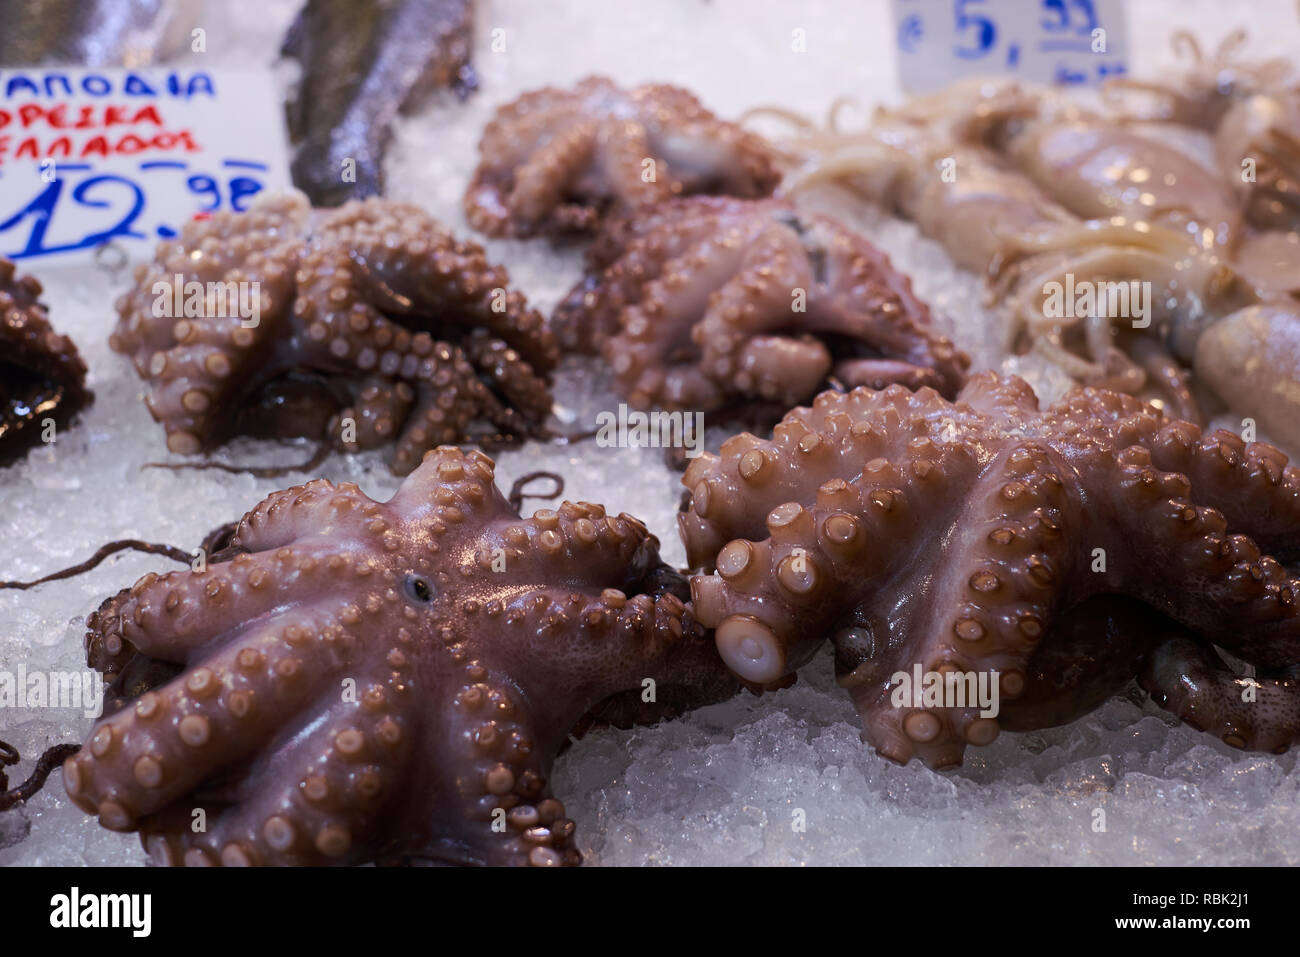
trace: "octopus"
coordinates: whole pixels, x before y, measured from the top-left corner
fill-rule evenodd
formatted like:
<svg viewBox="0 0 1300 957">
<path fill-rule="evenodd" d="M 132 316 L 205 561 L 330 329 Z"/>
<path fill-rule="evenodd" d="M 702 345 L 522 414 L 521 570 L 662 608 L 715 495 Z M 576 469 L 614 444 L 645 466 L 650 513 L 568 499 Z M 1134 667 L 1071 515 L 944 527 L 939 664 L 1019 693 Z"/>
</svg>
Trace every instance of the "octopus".
<svg viewBox="0 0 1300 957">
<path fill-rule="evenodd" d="M 17 274 L 15 264 L 0 257 L 0 465 L 9 463 L 65 426 L 93 401 L 93 393 L 85 387 L 87 368 L 72 340 L 53 331 L 45 307 L 39 300 L 43 288 L 35 278 Z"/>
<path fill-rule="evenodd" d="M 87 660 L 112 680 L 118 708 L 96 722 L 79 753 L 63 763 L 63 781 L 70 798 L 109 829 L 137 832 L 153 861 L 187 865 L 312 865 L 365 863 L 578 864 L 572 821 L 547 784 L 552 761 L 585 713 L 638 721 L 729 696 L 737 685 L 684 603 L 686 580 L 659 560 L 656 540 L 638 520 L 586 503 L 566 503 L 523 520 L 494 484 L 494 463 L 481 451 L 439 446 L 385 503 L 373 501 L 354 485 L 317 480 L 273 494 L 243 517 L 203 570 L 149 575 L 107 601 L 88 619 Z"/>
<path fill-rule="evenodd" d="M 995 682 L 1012 726 L 1022 730 L 1071 719 L 1136 676 L 1155 702 L 1239 749 L 1282 751 L 1300 736 L 1300 585 L 1281 564 L 1300 558 L 1300 473 L 1278 449 L 1222 431 L 1209 433 L 1130 396 L 1089 387 L 1077 389 L 1044 411 L 1024 380 L 985 372 L 972 377 L 954 403 L 931 389 L 829 392 L 787 414 L 768 440 L 744 433 L 695 460 L 683 476 L 691 501 L 678 520 L 691 565 L 704 570 L 691 581 L 692 608 L 729 666 L 747 681 L 765 685 L 792 675 L 827 639 L 834 645 L 837 676 L 862 717 L 865 738 L 881 755 L 903 764 L 916 756 L 936 769 L 960 764 L 967 745 L 988 745 L 1003 729 L 996 709 L 975 694 Z M 916 674 L 951 697 L 898 693 Z M 1219 649 L 1255 667 L 1254 678 L 1230 669 Z M 1256 697 L 1242 703 L 1247 683 Z"/>
<path fill-rule="evenodd" d="M 513 441 L 538 434 L 551 407 L 550 376 L 559 351 L 544 321 L 508 283 L 507 271 L 488 262 L 481 246 L 461 241 L 417 207 L 370 198 L 330 210 L 313 210 L 299 193 L 260 198 L 244 213 L 223 212 L 186 226 L 178 240 L 161 244 L 152 263 L 138 268 L 134 288 L 116 303 L 120 318 L 109 342 L 115 351 L 130 356 L 137 372 L 149 385 L 148 408 L 166 430 L 169 451 L 188 456 L 219 445 L 236 435 L 316 438 L 349 452 L 393 444 L 390 465 L 396 475 L 412 472 L 425 452 L 445 443 Z M 250 310 L 232 308 L 251 286 Z M 184 297 L 184 316 L 173 306 Z"/>
<path fill-rule="evenodd" d="M 692 196 L 611 220 L 588 252 L 589 273 L 560 305 L 551 321 L 560 343 L 568 349 L 601 349 L 628 401 L 636 405 L 713 411 L 730 402 L 769 402 L 784 410 L 811 397 L 833 380 L 844 386 L 904 384 L 914 388 L 930 386 L 951 397 L 961 387 L 970 359 L 935 330 L 930 310 L 881 251 L 828 215 L 804 215 L 782 200 Z"/>
<path fill-rule="evenodd" d="M 587 77 L 570 90 L 547 87 L 527 93 L 499 109 L 485 129 L 479 146 L 480 160 L 464 198 L 466 214 L 472 227 L 493 237 L 592 233 L 610 208 L 650 208 L 672 197 L 697 194 L 721 194 L 749 198 L 769 195 L 780 180 L 771 150 L 760 137 L 713 115 L 688 90 L 664 84 L 647 84 L 625 91 L 604 77 Z"/>
</svg>

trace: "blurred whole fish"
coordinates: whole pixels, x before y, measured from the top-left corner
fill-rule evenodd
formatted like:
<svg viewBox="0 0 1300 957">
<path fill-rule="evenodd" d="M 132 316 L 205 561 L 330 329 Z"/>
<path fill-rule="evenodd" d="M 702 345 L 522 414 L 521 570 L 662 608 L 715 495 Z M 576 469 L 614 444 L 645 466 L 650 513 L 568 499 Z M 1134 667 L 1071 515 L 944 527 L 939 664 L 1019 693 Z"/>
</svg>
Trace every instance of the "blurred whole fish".
<svg viewBox="0 0 1300 957">
<path fill-rule="evenodd" d="M 397 115 L 416 111 L 435 89 L 450 87 L 463 97 L 477 85 L 470 61 L 473 0 L 308 0 L 286 37 L 282 53 L 301 62 L 302 74 L 295 99 L 288 104 L 287 116 L 290 135 L 297 148 L 292 166 L 293 180 L 320 207 L 337 205 L 347 200 L 383 193 L 383 160 Z"/>
<path fill-rule="evenodd" d="M 0 66 L 73 65 L 92 67 L 142 67 L 174 57 L 189 47 L 191 31 L 198 23 L 203 0 L 0 0 Z"/>
</svg>

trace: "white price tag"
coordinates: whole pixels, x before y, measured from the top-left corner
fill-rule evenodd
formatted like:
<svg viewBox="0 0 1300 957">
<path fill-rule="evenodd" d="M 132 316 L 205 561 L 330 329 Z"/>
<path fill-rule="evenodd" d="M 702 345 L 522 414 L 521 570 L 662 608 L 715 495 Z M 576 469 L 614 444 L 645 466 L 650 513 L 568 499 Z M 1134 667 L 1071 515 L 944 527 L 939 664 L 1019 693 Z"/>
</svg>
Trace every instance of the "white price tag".
<svg viewBox="0 0 1300 957">
<path fill-rule="evenodd" d="M 148 258 L 159 240 L 176 236 L 185 221 L 221 210 L 244 210 L 256 192 L 289 187 L 290 180 L 280 95 L 268 70 L 249 70 L 32 68 L 0 70 L 0 254 L 12 259 L 68 264 L 85 264 L 103 247 L 115 247 L 131 259 Z"/>
<path fill-rule="evenodd" d="M 1126 27 L 1122 0 L 892 0 L 901 84 L 907 92 L 921 93 L 937 90 L 957 79 L 974 75 L 1016 75 L 1031 81 L 1062 85 L 1097 85 L 1107 78 L 1127 73 Z"/>
</svg>

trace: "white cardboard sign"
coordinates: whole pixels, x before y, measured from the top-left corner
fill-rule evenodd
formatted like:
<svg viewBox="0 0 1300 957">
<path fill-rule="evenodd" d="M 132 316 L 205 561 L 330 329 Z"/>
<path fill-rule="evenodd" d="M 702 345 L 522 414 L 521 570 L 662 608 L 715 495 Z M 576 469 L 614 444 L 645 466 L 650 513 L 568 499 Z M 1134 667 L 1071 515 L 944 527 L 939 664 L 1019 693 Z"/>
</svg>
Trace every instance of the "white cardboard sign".
<svg viewBox="0 0 1300 957">
<path fill-rule="evenodd" d="M 109 248 L 130 259 L 148 258 L 159 240 L 174 237 L 185 221 L 221 210 L 243 210 L 257 192 L 291 185 L 280 95 L 268 70 L 0 68 L 0 255 L 34 264 L 83 265 Z"/>
<path fill-rule="evenodd" d="M 894 30 L 902 86 L 907 92 L 922 93 L 937 90 L 960 78 L 976 75 L 1015 75 L 1030 81 L 1071 86 L 1097 86 L 1105 79 L 1128 72 L 1128 52 L 1123 0 L 893 0 Z"/>
</svg>

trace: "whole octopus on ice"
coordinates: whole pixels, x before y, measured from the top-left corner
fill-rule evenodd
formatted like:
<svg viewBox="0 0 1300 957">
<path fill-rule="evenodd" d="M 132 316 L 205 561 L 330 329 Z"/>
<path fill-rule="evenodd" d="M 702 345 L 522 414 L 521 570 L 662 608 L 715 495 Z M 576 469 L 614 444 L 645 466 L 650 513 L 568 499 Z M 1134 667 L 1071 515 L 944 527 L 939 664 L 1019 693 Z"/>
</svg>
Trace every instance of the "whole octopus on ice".
<svg viewBox="0 0 1300 957">
<path fill-rule="evenodd" d="M 626 91 L 604 77 L 588 77 L 569 90 L 548 87 L 531 91 L 500 108 L 485 129 L 479 146 L 480 160 L 464 198 L 466 215 L 472 227 L 492 236 L 516 236 L 580 234 L 594 231 L 608 212 L 615 209 L 650 209 L 672 197 L 701 194 L 759 197 L 770 194 L 780 178 L 772 152 L 761 138 L 710 113 L 689 90 L 665 84 L 646 84 Z"/>
<path fill-rule="evenodd" d="M 617 723 L 647 720 L 731 695 L 738 686 L 683 603 L 685 581 L 659 560 L 656 540 L 638 520 L 585 503 L 567 503 L 522 520 L 494 485 L 494 464 L 485 454 L 444 447 L 429 453 L 387 504 L 373 501 L 353 485 L 318 480 L 273 494 L 242 518 L 225 548 L 210 557 L 204 570 L 147 576 L 104 603 L 88 620 L 88 661 L 113 680 L 117 709 L 96 722 L 80 752 L 64 763 L 68 796 L 109 829 L 137 832 L 155 861 L 196 865 L 394 863 L 573 864 L 573 825 L 547 785 L 552 761 L 584 714 Z"/>
<path fill-rule="evenodd" d="M 767 441 L 744 433 L 694 461 L 683 477 L 691 503 L 679 519 L 691 565 L 713 572 L 692 579 L 693 609 L 736 674 L 753 683 L 773 683 L 795 672 L 827 639 L 835 645 L 837 673 L 862 715 L 865 739 L 896 762 L 919 756 L 935 768 L 959 764 L 967 744 L 989 744 L 1000 731 L 999 719 L 971 706 L 915 706 L 894 701 L 895 674 L 996 675 L 1012 726 L 1022 729 L 1073 719 L 1138 675 L 1157 701 L 1185 720 L 1241 748 L 1284 751 L 1300 734 L 1300 585 L 1280 563 L 1300 558 L 1300 473 L 1279 450 L 1221 431 L 1210 434 L 1129 396 L 1086 387 L 1044 411 L 1024 380 L 981 372 L 952 403 L 930 389 L 830 392 L 789 413 Z M 1238 677 L 1217 654 L 1216 645 L 1256 666 L 1257 701 L 1243 702 Z M 1160 613 L 1158 628 L 1136 627 Z"/>
<path fill-rule="evenodd" d="M 109 341 L 114 350 L 130 356 L 138 374 L 149 384 L 148 407 L 166 429 L 168 449 L 188 456 L 240 434 L 273 437 L 308 436 L 351 452 L 394 444 L 390 464 L 396 474 L 410 473 L 426 451 L 444 443 L 512 441 L 538 434 L 551 406 L 549 375 L 558 361 L 558 349 L 543 320 L 510 285 L 505 269 L 489 264 L 480 246 L 460 241 L 419 207 L 376 199 L 350 202 L 335 210 L 313 210 L 300 193 L 261 198 L 243 213 L 224 212 L 185 226 L 179 240 L 159 245 L 153 264 L 137 268 L 135 288 L 117 302 L 120 319 Z M 249 316 L 231 308 L 230 289 L 251 289 Z M 201 289 L 202 302 L 192 310 L 188 303 Z"/>
</svg>

